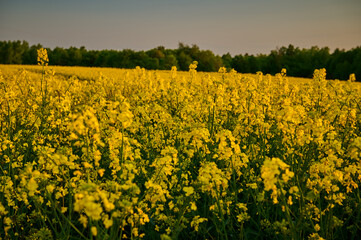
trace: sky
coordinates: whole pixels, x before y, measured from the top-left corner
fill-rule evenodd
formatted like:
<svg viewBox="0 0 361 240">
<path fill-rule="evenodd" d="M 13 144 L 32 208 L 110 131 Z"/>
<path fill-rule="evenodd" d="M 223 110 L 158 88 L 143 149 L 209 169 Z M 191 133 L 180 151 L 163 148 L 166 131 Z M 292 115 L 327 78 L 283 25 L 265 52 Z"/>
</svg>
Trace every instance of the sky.
<svg viewBox="0 0 361 240">
<path fill-rule="evenodd" d="M 0 41 L 26 40 L 31 45 L 40 43 L 45 47 L 53 48 L 58 47 L 67 48 L 71 46 L 77 47 L 84 46 L 90 50 L 112 49 L 117 50 L 130 49 L 138 51 L 151 49 L 160 46 L 173 49 L 178 48 L 179 42 L 190 45 L 194 44 L 198 45 L 200 49 L 212 51 L 216 54 L 221 55 L 229 52 L 233 56 L 239 54 L 269 54 L 271 50 L 291 44 L 301 48 L 309 48 L 313 46 L 324 47 L 329 47 L 332 51 L 336 48 L 348 50 L 361 45 L 361 0 L 221 0 L 89 0 L 0 0 Z"/>
</svg>

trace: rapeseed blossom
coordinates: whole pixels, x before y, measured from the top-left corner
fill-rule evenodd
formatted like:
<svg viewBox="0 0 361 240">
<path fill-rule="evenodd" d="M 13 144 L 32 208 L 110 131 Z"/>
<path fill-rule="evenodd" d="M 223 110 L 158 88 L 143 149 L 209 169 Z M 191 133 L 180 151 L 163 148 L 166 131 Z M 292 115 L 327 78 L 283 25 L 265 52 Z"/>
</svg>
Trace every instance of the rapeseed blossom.
<svg viewBox="0 0 361 240">
<path fill-rule="evenodd" d="M 46 49 L 42 48 L 37 50 L 37 59 L 38 65 L 45 66 L 47 66 L 49 62 L 47 51 Z"/>
<path fill-rule="evenodd" d="M 325 69 L 315 70 L 313 79 L 292 79 L 284 68 L 275 77 L 259 72 L 255 75 L 240 73 L 220 67 L 218 74 L 197 72 L 198 62 L 191 62 L 188 72 L 181 72 L 174 66 L 171 71 L 149 71 L 140 67 L 125 70 L 55 67 L 56 74 L 47 68 L 49 60 L 45 49 L 39 49 L 37 62 L 44 68 L 40 74 L 37 66 L 23 66 L 24 70 L 17 72 L 18 66 L 0 66 L 0 239 L 16 239 L 23 235 L 33 239 L 74 237 L 84 239 L 123 238 L 140 239 L 164 238 L 181 239 L 212 238 L 228 239 L 247 237 L 251 232 L 257 238 L 288 238 L 329 239 L 357 237 L 360 200 L 357 196 L 361 180 L 360 88 L 351 74 L 348 82 L 327 81 Z"/>
</svg>

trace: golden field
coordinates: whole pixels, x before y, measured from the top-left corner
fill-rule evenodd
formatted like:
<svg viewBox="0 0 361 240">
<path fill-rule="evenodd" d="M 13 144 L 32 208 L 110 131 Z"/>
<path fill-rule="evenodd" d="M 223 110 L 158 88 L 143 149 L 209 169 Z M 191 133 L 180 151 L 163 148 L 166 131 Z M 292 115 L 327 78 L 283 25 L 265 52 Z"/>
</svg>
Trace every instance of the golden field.
<svg viewBox="0 0 361 240">
<path fill-rule="evenodd" d="M 343 82 L 326 80 L 325 69 L 316 70 L 313 79 L 288 78 L 285 70 L 275 76 L 228 72 L 222 67 L 218 73 L 198 73 L 194 62 L 188 72 L 178 72 L 175 67 L 170 71 L 148 71 L 144 69 L 117 69 L 74 67 L 30 66 L 0 65 L 0 205 L 0 239 L 270 239 L 356 239 L 361 230 L 361 113 L 361 85 L 351 81 Z"/>
</svg>

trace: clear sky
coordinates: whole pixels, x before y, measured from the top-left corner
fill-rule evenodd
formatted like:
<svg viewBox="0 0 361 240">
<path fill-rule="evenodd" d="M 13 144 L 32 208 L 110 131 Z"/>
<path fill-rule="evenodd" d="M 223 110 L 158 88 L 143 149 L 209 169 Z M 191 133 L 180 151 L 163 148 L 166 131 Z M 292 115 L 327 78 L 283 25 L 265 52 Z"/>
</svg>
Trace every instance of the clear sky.
<svg viewBox="0 0 361 240">
<path fill-rule="evenodd" d="M 79 47 L 84 46 L 88 49 L 120 49 L 147 50 L 160 46 L 173 49 L 178 47 L 178 43 L 182 42 L 189 45 L 196 44 L 202 49 L 211 50 L 215 53 L 221 55 L 228 52 L 233 55 L 246 53 L 253 54 L 263 53 L 267 54 L 275 48 L 292 44 L 301 48 L 308 48 L 316 45 L 320 47 L 328 46 L 332 50 L 338 48 L 347 50 L 361 45 L 361 0 L 217 0 L 81 0 L 0 0 L 0 40 L 25 40 L 32 44 L 39 43 L 46 47 L 53 48 L 57 46 L 67 48 L 71 46 Z"/>
</svg>

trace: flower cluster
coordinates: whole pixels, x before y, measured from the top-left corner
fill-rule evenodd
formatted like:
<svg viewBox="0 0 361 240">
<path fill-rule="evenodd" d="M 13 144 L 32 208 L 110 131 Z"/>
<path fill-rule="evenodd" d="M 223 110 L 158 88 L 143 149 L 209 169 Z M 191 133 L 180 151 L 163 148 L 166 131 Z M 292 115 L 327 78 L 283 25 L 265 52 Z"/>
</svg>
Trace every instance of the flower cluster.
<svg viewBox="0 0 361 240">
<path fill-rule="evenodd" d="M 48 66 L 49 61 L 48 57 L 47 50 L 43 48 L 37 50 L 37 59 L 38 65 L 44 66 Z"/>
</svg>

